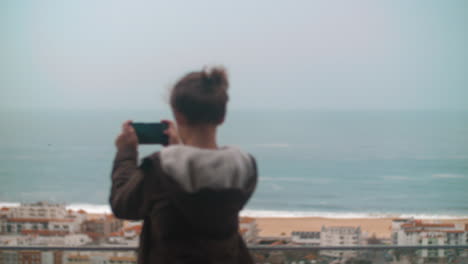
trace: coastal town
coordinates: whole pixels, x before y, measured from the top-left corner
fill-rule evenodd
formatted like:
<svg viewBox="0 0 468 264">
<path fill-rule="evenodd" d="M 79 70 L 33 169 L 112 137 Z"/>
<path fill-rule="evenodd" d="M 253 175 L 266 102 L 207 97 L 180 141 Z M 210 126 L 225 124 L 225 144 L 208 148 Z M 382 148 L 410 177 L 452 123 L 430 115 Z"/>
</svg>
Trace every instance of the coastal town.
<svg viewBox="0 0 468 264">
<path fill-rule="evenodd" d="M 138 221 L 126 221 L 115 218 L 112 214 L 101 214 L 89 213 L 82 209 L 76 210 L 67 209 L 66 205 L 44 202 L 26 203 L 15 206 L 0 208 L 0 246 L 5 249 L 0 251 L 0 263 L 49 263 L 58 264 L 62 263 L 125 264 L 136 263 L 137 259 L 134 248 L 138 246 L 139 237 L 142 230 L 142 223 Z M 340 246 L 347 247 L 371 245 L 390 245 L 407 246 L 430 245 L 468 245 L 468 222 L 446 222 L 422 220 L 411 218 L 394 218 L 388 228 L 391 236 L 380 237 L 360 225 L 341 226 L 324 224 L 318 229 L 293 230 L 289 233 L 284 232 L 275 235 L 262 233 L 262 220 L 251 217 L 239 217 L 239 232 L 249 247 L 258 247 L 264 249 L 251 252 L 259 263 L 296 263 L 287 261 L 287 257 L 279 251 L 272 250 L 278 246 L 292 246 L 327 247 Z M 303 263 L 330 263 L 334 261 L 357 259 L 361 257 L 361 252 L 353 250 L 311 250 L 299 257 Z M 72 248 L 87 247 L 120 248 L 113 251 L 99 251 L 69 250 L 65 251 L 49 250 L 8 250 L 7 247 L 68 247 Z M 451 257 L 452 251 L 441 249 L 421 249 L 415 254 L 421 259 L 443 259 Z M 394 256 L 388 255 L 385 259 L 393 260 Z M 468 255 L 465 249 L 460 255 Z M 128 246 L 129 250 L 120 250 Z"/>
</svg>

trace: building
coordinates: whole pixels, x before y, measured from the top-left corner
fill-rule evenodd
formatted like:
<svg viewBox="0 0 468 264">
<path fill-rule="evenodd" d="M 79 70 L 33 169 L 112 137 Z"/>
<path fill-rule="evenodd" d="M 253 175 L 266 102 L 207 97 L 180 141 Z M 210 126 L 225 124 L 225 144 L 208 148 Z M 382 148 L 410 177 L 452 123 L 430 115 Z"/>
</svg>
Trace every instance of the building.
<svg viewBox="0 0 468 264">
<path fill-rule="evenodd" d="M 305 245 L 318 246 L 320 245 L 320 232 L 308 231 L 293 231 L 291 234 L 291 239 L 292 243 L 297 244 Z"/>
<path fill-rule="evenodd" d="M 358 246 L 360 243 L 362 233 L 360 227 L 327 227 L 323 226 L 321 230 L 320 241 L 320 246 Z M 349 258 L 357 256 L 357 252 L 348 250 L 349 251 L 341 251 L 337 250 L 329 251 L 324 250 L 319 253 L 325 256 L 337 258 Z"/>
<path fill-rule="evenodd" d="M 18 262 L 18 252 L 16 251 L 0 251 L 0 263 L 7 264 L 17 264 Z"/>
<path fill-rule="evenodd" d="M 393 246 L 398 244 L 398 233 L 401 229 L 401 225 L 409 221 L 413 220 L 413 218 L 396 218 L 392 220 L 392 227 L 391 225 L 392 231 L 392 235 L 391 237 Z"/>
<path fill-rule="evenodd" d="M 2 234 L 21 234 L 25 232 L 48 231 L 52 231 L 64 233 L 64 234 L 80 232 L 80 223 L 68 218 L 62 219 L 35 218 L 34 218 L 9 218 L 2 223 Z"/>
<path fill-rule="evenodd" d="M 42 259 L 41 257 L 42 255 L 40 251 L 19 251 L 18 254 L 18 264 L 40 264 L 42 263 Z"/>
<path fill-rule="evenodd" d="M 112 233 L 107 236 L 107 242 L 111 244 L 115 244 L 133 246 L 138 246 L 139 242 L 139 238 L 142 230 L 142 226 L 140 225 L 136 225 L 132 226 L 129 226 L 119 231 L 115 232 Z"/>
<path fill-rule="evenodd" d="M 246 243 L 256 243 L 258 239 L 258 236 L 259 230 L 258 230 L 255 218 L 247 217 L 241 217 L 239 220 L 239 231 Z"/>
<path fill-rule="evenodd" d="M 68 255 L 66 259 L 68 261 L 66 261 L 67 263 L 80 264 L 91 264 L 91 261 L 90 256 L 86 255 L 82 255 L 76 254 L 78 255 Z"/>
<path fill-rule="evenodd" d="M 8 217 L 13 218 L 28 218 L 49 219 L 53 219 L 55 218 L 62 219 L 67 217 L 67 212 L 66 208 L 64 204 L 53 204 L 46 202 L 38 202 L 36 203 L 29 203 L 31 204 L 24 203 L 17 207 L 13 207 L 9 208 L 9 213 Z"/>
<path fill-rule="evenodd" d="M 76 233 L 81 231 L 81 223 L 86 219 L 86 215 L 79 212 L 67 211 L 64 205 L 60 204 L 52 204 L 45 202 L 37 202 L 39 203 L 26 204 L 22 204 L 18 207 L 2 208 L 0 212 L 5 212 L 0 217 L 0 234 L 22 234 L 23 232 L 36 231 L 50 231 L 67 233 Z"/>
<path fill-rule="evenodd" d="M 84 221 L 82 225 L 82 232 L 95 234 L 101 237 L 102 238 L 109 236 L 110 234 L 115 232 L 120 231 L 123 226 L 123 221 L 120 220 L 116 218 L 111 215 L 107 215 L 101 218 L 88 220 Z"/>
<path fill-rule="evenodd" d="M 393 240 L 396 245 L 461 245 L 466 244 L 468 239 L 467 234 L 467 227 L 460 224 L 436 222 L 408 219 L 405 222 L 398 219 L 392 221 L 392 236 Z M 417 252 L 417 255 L 422 258 L 436 258 L 440 259 L 449 257 L 450 251 L 448 250 L 440 249 L 436 250 L 430 249 L 422 249 Z"/>
</svg>

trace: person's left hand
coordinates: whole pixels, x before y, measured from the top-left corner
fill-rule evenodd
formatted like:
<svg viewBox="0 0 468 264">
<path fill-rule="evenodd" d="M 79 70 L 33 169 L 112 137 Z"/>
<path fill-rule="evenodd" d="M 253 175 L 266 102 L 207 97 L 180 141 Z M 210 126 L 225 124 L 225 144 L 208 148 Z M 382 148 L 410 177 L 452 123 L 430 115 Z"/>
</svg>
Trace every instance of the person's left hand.
<svg viewBox="0 0 468 264">
<path fill-rule="evenodd" d="M 127 120 L 129 121 L 124 122 L 122 126 L 122 131 L 120 135 L 116 138 L 115 144 L 118 150 L 127 149 L 137 148 L 138 144 L 138 139 L 135 131 L 132 125 L 131 126 L 132 120 Z"/>
</svg>

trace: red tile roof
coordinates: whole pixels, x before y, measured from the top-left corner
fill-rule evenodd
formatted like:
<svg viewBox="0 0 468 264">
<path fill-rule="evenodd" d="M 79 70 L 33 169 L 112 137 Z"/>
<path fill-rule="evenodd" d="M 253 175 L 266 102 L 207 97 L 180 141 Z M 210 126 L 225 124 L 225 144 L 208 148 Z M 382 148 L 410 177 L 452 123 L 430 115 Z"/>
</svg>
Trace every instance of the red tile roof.
<svg viewBox="0 0 468 264">
<path fill-rule="evenodd" d="M 270 245 L 272 246 L 282 245 L 285 244 L 281 241 L 277 241 L 273 243 Z"/>
<path fill-rule="evenodd" d="M 439 230 L 429 229 L 431 230 L 423 229 L 417 229 L 415 230 L 407 230 L 404 232 L 411 233 L 416 233 L 429 232 L 433 232 L 450 233 L 464 233 L 464 231 L 462 230 Z"/>
<path fill-rule="evenodd" d="M 463 233 L 466 231 L 462 230 L 448 230 L 444 232 L 448 233 Z"/>
<path fill-rule="evenodd" d="M 10 209 L 11 208 L 3 207 L 2 206 L 1 211 L 9 211 Z"/>
<path fill-rule="evenodd" d="M 420 220 L 417 220 L 407 223 L 401 225 L 402 228 L 410 228 L 414 227 L 427 228 L 432 228 L 436 227 L 443 228 L 454 228 L 455 226 L 455 224 L 451 223 L 425 223 Z"/>
<path fill-rule="evenodd" d="M 402 224 L 401 227 L 403 228 L 407 228 L 415 226 L 411 223 L 405 223 L 407 224 Z"/>
<path fill-rule="evenodd" d="M 123 236 L 124 235 L 123 231 L 119 231 L 111 233 L 107 236 L 112 237 L 119 236 Z"/>
<path fill-rule="evenodd" d="M 428 223 L 416 222 L 416 227 L 453 227 L 451 228 L 455 227 L 455 224 L 447 223 Z"/>
<path fill-rule="evenodd" d="M 77 213 L 82 214 L 87 214 L 87 212 L 82 209 L 81 209 L 77 211 L 79 212 Z"/>
<path fill-rule="evenodd" d="M 138 233 L 141 233 L 142 229 L 142 226 L 140 225 L 136 225 L 134 226 L 128 227 L 123 230 L 126 231 L 134 231 Z"/>
</svg>

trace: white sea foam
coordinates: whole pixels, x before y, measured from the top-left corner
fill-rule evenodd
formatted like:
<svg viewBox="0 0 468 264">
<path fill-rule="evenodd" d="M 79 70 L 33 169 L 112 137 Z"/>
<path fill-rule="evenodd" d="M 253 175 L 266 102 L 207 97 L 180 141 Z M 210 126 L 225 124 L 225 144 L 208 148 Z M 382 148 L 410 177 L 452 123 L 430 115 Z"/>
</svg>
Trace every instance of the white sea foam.
<svg viewBox="0 0 468 264">
<path fill-rule="evenodd" d="M 89 213 L 111 213 L 111 209 L 109 205 L 104 205 L 84 204 L 72 204 L 67 206 L 67 209 L 75 210 L 79 210 L 81 209 Z"/>
<path fill-rule="evenodd" d="M 412 180 L 412 178 L 405 176 L 394 175 L 390 175 L 388 176 L 383 176 L 381 177 L 385 180 L 400 181 L 407 181 Z"/>
<path fill-rule="evenodd" d="M 241 211 L 241 216 L 258 217 L 256 218 L 269 217 L 286 218 L 309 217 L 319 217 L 328 218 L 345 219 L 368 218 L 408 218 L 412 217 L 418 219 L 464 219 L 468 218 L 468 215 L 446 215 L 438 214 L 434 215 L 428 214 L 414 214 L 384 213 L 373 213 L 339 212 L 297 211 L 287 211 L 265 210 L 251 210 L 248 209 Z"/>
<path fill-rule="evenodd" d="M 81 204 L 74 204 L 66 205 L 67 210 L 68 209 L 75 210 L 79 210 L 81 209 L 89 213 L 111 213 L 111 210 L 109 205 L 84 204 L 85 203 Z M 20 203 L 2 202 L 0 202 L 0 208 L 5 207 L 16 207 L 20 206 Z"/>
<path fill-rule="evenodd" d="M 289 148 L 291 145 L 287 143 L 268 143 L 264 144 L 256 144 L 255 146 L 259 147 L 268 148 Z"/>
<path fill-rule="evenodd" d="M 280 218 L 318 217 L 341 219 L 372 218 L 407 218 L 412 217 L 418 219 L 468 219 L 468 215 L 453 215 L 421 213 L 412 214 L 406 213 L 387 213 L 377 212 L 373 213 L 363 212 L 333 212 L 311 211 L 296 211 L 274 210 L 256 210 L 246 209 L 241 211 L 240 215 L 259 218 L 271 217 Z M 76 210 L 82 209 L 89 213 L 111 213 L 110 205 L 102 205 L 81 203 L 79 204 L 74 204 L 66 205 L 67 209 Z M 20 203 L 0 202 L 0 208 L 5 207 L 15 207 L 20 205 Z"/>
<path fill-rule="evenodd" d="M 463 175 L 457 174 L 445 173 L 441 173 L 443 174 L 434 174 L 433 173 L 432 178 L 443 179 L 456 179 L 467 178 Z"/>
</svg>

